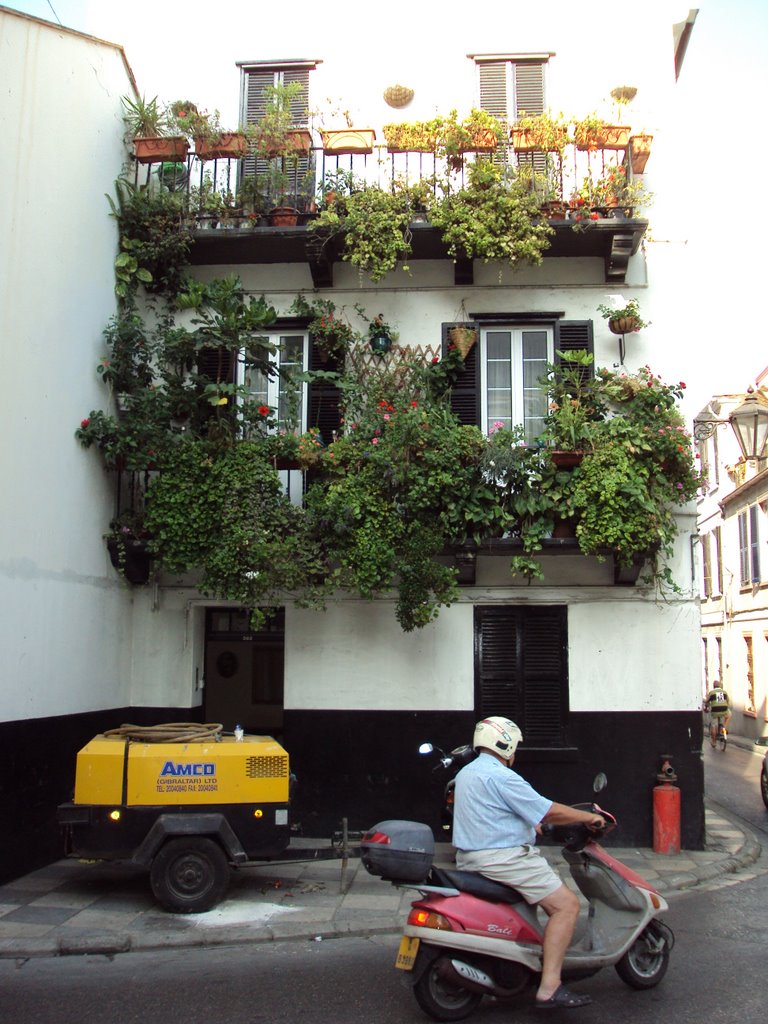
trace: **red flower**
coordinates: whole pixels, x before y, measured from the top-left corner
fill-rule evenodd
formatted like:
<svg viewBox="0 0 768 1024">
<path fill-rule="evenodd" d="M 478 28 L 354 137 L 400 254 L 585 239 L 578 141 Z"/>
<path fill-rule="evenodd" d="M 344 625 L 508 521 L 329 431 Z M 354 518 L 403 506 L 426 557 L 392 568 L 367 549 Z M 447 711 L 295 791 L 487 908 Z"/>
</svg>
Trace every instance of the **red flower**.
<svg viewBox="0 0 768 1024">
<path fill-rule="evenodd" d="M 439 357 L 436 356 L 432 358 L 432 365 L 435 365 L 439 363 Z"/>
<path fill-rule="evenodd" d="M 412 408 L 416 408 L 418 407 L 418 403 L 415 401 L 413 401 L 410 403 Z"/>
<path fill-rule="evenodd" d="M 600 215 L 596 212 L 592 212 L 590 215 L 590 220 L 595 220 L 600 219 Z"/>
<path fill-rule="evenodd" d="M 379 405 L 379 407 L 386 409 L 388 406 L 388 402 L 385 400 L 380 400 Z"/>
<path fill-rule="evenodd" d="M 86 429 L 88 428 L 90 424 L 90 419 L 86 418 L 82 420 L 80 425 L 82 429 Z"/>
<path fill-rule="evenodd" d="M 264 405 L 258 406 L 258 414 L 265 417 L 269 415 L 271 411 L 270 407 Z"/>
</svg>

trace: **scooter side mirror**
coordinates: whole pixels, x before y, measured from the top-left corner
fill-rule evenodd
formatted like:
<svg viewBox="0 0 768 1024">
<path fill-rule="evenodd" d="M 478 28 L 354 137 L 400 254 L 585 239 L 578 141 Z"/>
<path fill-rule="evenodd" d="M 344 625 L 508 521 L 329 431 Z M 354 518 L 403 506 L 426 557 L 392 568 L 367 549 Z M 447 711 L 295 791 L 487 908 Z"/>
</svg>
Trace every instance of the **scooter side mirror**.
<svg viewBox="0 0 768 1024">
<path fill-rule="evenodd" d="M 608 784 L 607 776 L 604 772 L 600 772 L 595 777 L 593 783 L 593 792 L 598 793 L 604 790 Z"/>
</svg>

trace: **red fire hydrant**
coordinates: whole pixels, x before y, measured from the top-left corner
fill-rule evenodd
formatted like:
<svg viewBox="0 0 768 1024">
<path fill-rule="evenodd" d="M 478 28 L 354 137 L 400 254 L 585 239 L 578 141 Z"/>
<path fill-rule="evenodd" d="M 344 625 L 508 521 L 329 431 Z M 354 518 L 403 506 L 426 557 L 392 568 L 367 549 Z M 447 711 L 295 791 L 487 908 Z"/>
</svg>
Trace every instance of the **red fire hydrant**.
<svg viewBox="0 0 768 1024">
<path fill-rule="evenodd" d="M 681 846 L 680 797 L 680 789 L 672 783 L 677 780 L 677 776 L 670 762 L 670 755 L 661 755 L 661 768 L 656 777 L 659 784 L 653 789 L 653 849 L 655 853 L 679 854 Z"/>
</svg>

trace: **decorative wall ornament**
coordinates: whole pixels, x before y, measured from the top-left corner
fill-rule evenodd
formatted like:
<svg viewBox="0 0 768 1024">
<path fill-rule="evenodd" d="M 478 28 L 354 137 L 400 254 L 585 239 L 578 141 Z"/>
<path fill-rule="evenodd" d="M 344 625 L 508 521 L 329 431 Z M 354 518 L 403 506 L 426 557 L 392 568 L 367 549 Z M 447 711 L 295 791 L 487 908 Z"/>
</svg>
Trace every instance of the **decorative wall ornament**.
<svg viewBox="0 0 768 1024">
<path fill-rule="evenodd" d="M 408 105 L 414 97 L 414 89 L 397 84 L 388 87 L 384 90 L 383 97 L 386 103 L 393 108 L 402 108 Z"/>
</svg>

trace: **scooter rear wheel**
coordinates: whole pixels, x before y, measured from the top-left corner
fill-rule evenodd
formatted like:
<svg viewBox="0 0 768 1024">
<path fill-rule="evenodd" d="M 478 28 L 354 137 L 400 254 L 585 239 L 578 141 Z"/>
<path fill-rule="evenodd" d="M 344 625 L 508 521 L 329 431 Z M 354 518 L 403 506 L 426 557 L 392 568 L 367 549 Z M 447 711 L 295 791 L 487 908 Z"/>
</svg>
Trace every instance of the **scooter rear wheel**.
<svg viewBox="0 0 768 1024">
<path fill-rule="evenodd" d="M 423 1011 L 437 1021 L 461 1021 L 471 1014 L 481 1001 L 483 995 L 453 985 L 440 976 L 438 968 L 439 959 L 433 961 L 423 972 L 414 986 L 414 993 L 417 1003 Z"/>
<path fill-rule="evenodd" d="M 642 990 L 654 987 L 660 982 L 666 973 L 669 964 L 670 944 L 667 937 L 662 930 L 651 923 L 636 940 L 621 960 L 616 963 L 615 968 L 621 980 L 631 987 Z"/>
</svg>

